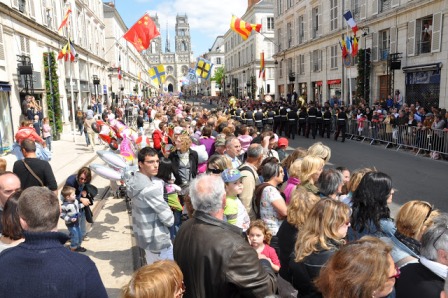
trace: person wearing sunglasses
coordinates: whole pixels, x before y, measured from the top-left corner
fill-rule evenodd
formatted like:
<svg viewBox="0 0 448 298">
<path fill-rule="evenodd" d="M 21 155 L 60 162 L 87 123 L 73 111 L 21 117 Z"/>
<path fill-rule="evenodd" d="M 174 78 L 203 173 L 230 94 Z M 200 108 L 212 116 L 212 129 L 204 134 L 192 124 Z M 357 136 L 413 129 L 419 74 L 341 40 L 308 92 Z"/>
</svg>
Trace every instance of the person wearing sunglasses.
<svg viewBox="0 0 448 298">
<path fill-rule="evenodd" d="M 444 287 L 444 282 L 447 276 L 448 268 L 448 213 L 442 213 L 434 219 L 434 224 L 426 230 L 421 239 L 420 258 L 418 263 L 411 263 L 401 268 L 401 276 L 395 286 L 397 298 L 405 297 L 408 298 L 420 297 L 431 298 L 436 298 L 440 297 L 440 293 Z"/>
<path fill-rule="evenodd" d="M 338 250 L 329 260 L 320 272 L 319 276 L 315 281 L 315 286 L 324 298 L 373 298 L 388 297 L 393 291 L 396 280 L 400 277 L 400 273 L 399 269 L 395 267 L 393 260 L 390 254 L 392 248 L 384 242 L 375 237 L 369 236 L 365 236 L 359 240 L 349 243 Z M 424 295 L 422 297 L 428 297 Z"/>
<path fill-rule="evenodd" d="M 318 292 L 313 284 L 313 280 L 318 276 L 321 269 L 332 255 L 346 242 L 342 239 L 347 235 L 347 230 L 350 225 L 350 208 L 344 203 L 330 199 L 324 199 L 317 202 L 310 211 L 307 219 L 297 236 L 294 252 L 291 256 L 289 262 L 289 269 L 290 277 L 286 276 L 287 278 L 298 291 L 301 297 L 318 297 Z"/>
<path fill-rule="evenodd" d="M 434 218 L 438 216 L 440 212 L 434 208 L 430 203 L 423 201 L 413 200 L 402 205 L 395 218 L 395 222 L 397 229 L 393 236 L 389 237 L 382 237 L 380 238 L 394 247 L 391 253 L 393 260 L 399 268 L 404 266 L 409 263 L 417 263 L 420 256 L 421 240 L 423 234 L 434 222 Z"/>
</svg>

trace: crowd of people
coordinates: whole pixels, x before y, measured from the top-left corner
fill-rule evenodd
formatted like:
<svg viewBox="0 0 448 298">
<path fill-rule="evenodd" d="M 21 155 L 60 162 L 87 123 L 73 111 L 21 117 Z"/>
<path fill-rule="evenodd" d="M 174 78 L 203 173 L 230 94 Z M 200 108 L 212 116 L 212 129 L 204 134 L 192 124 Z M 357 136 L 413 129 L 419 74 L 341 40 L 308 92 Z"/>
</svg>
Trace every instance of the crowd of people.
<svg viewBox="0 0 448 298">
<path fill-rule="evenodd" d="M 292 103 L 284 102 L 278 114 L 274 105 L 248 107 L 245 112 L 237 106 L 211 110 L 184 102 L 172 95 L 144 102 L 130 101 L 138 116 L 137 123 L 149 121 L 140 131 L 152 138 L 152 145 L 139 150 L 136 159 L 138 171 L 124 175 L 128 194 L 132 201 L 132 217 L 133 231 L 139 247 L 145 251 L 146 265 L 136 271 L 130 281 L 123 288 L 123 297 L 408 297 L 440 297 L 448 271 L 448 214 L 439 211 L 426 201 L 412 200 L 403 205 L 393 220 L 388 205 L 392 202 L 394 191 L 392 177 L 369 167 L 351 170 L 344 167 L 330 167 L 331 149 L 318 141 L 308 148 L 288 149 L 288 138 L 294 138 L 297 130 L 315 138 L 327 129 L 322 115 L 322 126 L 318 124 L 319 106 L 300 107 L 300 113 Z M 36 165 L 34 140 L 24 139 L 21 144 L 24 160 L 17 161 L 14 172 L 28 173 L 23 177 L 10 172 L 0 173 L 0 202 L 3 207 L 1 247 L 8 247 L 0 256 L 0 267 L 8 268 L 0 278 L 12 285 L 20 282 L 18 275 L 31 276 L 29 285 L 23 288 L 24 297 L 33 291 L 44 290 L 39 276 L 31 270 L 25 273 L 25 260 L 39 259 L 61 282 L 50 287 L 53 291 L 76 291 L 54 265 L 47 264 L 51 251 L 58 252 L 59 267 L 69 262 L 76 262 L 79 275 L 90 280 L 83 283 L 84 291 L 92 291 L 85 297 L 103 297 L 105 292 L 95 266 L 79 253 L 86 250 L 80 245 L 85 238 L 85 222 L 89 216 L 88 208 L 96 194 L 91 182 L 90 168 L 83 168 L 68 179 L 62 193 L 62 203 L 58 202 L 51 177 L 42 176 L 46 182 L 37 180 L 26 168 L 26 163 L 40 170 L 47 165 Z M 332 116 L 334 111 L 339 122 L 335 137 L 345 139 L 345 123 L 352 113 L 334 102 L 322 108 Z M 100 112 L 89 108 L 86 114 L 125 121 L 126 114 L 117 107 Z M 59 233 L 49 234 L 61 216 L 71 233 L 70 249 L 62 247 L 68 236 Z M 16 289 L 8 287 L 5 293 L 17 296 Z M 307 113 L 304 126 L 300 124 L 302 112 Z M 59 206 L 44 211 L 43 205 L 53 206 Z M 32 191 L 36 204 L 30 204 Z"/>
</svg>

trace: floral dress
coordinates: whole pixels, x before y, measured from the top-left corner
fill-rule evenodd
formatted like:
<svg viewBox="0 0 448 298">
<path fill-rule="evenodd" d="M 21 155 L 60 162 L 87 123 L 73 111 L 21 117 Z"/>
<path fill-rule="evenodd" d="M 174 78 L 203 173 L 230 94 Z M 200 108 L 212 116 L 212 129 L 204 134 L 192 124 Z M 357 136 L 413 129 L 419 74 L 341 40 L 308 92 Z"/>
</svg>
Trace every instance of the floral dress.
<svg viewBox="0 0 448 298">
<path fill-rule="evenodd" d="M 260 204 L 260 216 L 261 218 L 275 237 L 279 228 L 283 221 L 283 220 L 278 218 L 278 214 L 272 203 L 277 200 L 284 200 L 280 192 L 273 186 L 268 186 L 263 189 Z"/>
</svg>

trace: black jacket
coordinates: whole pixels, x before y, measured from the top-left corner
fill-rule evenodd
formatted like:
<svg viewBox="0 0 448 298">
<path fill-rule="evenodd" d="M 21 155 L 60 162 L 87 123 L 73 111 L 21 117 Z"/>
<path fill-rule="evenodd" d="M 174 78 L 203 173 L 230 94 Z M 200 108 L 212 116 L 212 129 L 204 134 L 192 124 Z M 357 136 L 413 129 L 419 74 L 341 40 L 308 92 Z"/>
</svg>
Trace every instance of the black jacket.
<svg viewBox="0 0 448 298">
<path fill-rule="evenodd" d="M 174 258 L 184 274 L 184 279 L 186 290 L 184 297 L 205 298 L 211 297 L 216 298 L 249 297 L 263 297 L 274 294 L 276 290 L 276 278 L 270 266 L 264 267 L 260 261 L 256 252 L 248 243 L 242 235 L 242 230 L 235 226 L 220 220 L 200 211 L 195 211 L 194 217 L 185 222 L 180 228 L 174 242 Z"/>
<path fill-rule="evenodd" d="M 436 298 L 440 297 L 440 293 L 443 289 L 444 285 L 444 280 L 420 263 L 411 263 L 401 268 L 401 275 L 396 281 L 395 287 L 396 293 L 396 298 L 400 298 L 404 297 L 409 298 L 418 298 L 422 297 L 429 298 Z"/>
<path fill-rule="evenodd" d="M 181 186 L 182 184 L 181 177 L 179 174 L 179 169 L 180 159 L 178 154 L 177 151 L 173 151 L 175 152 L 171 152 L 168 158 L 172 162 L 175 179 L 175 184 Z M 191 179 L 195 178 L 197 176 L 198 168 L 198 156 L 197 152 L 191 149 L 189 149 L 189 157 L 190 167 Z"/>
</svg>

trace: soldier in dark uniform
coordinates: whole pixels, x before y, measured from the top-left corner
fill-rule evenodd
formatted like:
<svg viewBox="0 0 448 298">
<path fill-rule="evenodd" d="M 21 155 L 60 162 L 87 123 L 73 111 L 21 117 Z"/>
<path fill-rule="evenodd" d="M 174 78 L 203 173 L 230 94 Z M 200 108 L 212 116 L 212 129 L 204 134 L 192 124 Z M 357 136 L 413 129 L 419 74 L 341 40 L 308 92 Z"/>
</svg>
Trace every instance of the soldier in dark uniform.
<svg viewBox="0 0 448 298">
<path fill-rule="evenodd" d="M 239 121 L 240 123 L 242 120 L 242 114 L 243 112 L 241 108 L 239 107 L 238 107 L 235 112 L 235 120 Z"/>
<path fill-rule="evenodd" d="M 288 134 L 287 137 L 290 138 L 295 139 L 295 135 L 297 134 L 298 117 L 298 113 L 297 108 L 294 104 L 294 106 L 291 106 L 289 110 L 287 115 L 288 121 L 288 131 L 287 129 Z"/>
<path fill-rule="evenodd" d="M 306 131 L 306 127 L 307 117 L 308 116 L 307 111 L 305 106 L 302 106 L 300 109 L 298 123 L 298 135 L 301 136 L 299 135 L 305 136 Z"/>
<path fill-rule="evenodd" d="M 245 120 L 246 118 L 246 125 L 249 126 L 254 126 L 254 112 L 250 109 L 249 109 L 245 112 L 244 117 Z"/>
<path fill-rule="evenodd" d="M 268 109 L 266 113 L 265 114 L 265 124 L 269 124 L 269 125 L 273 126 L 274 123 L 274 119 L 275 113 L 272 108 L 273 107 L 268 107 Z"/>
<path fill-rule="evenodd" d="M 279 114 L 280 112 L 280 127 L 278 135 L 279 137 L 282 136 L 282 132 L 284 132 L 286 137 L 287 123 L 287 108 L 284 102 L 283 105 L 280 109 Z"/>
<path fill-rule="evenodd" d="M 318 134 L 322 135 L 323 133 L 323 120 L 322 109 L 321 105 L 318 105 L 317 107 L 316 122 L 317 130 Z"/>
<path fill-rule="evenodd" d="M 346 124 L 347 116 L 345 112 L 344 107 L 340 107 L 342 108 L 336 108 L 337 126 L 337 128 L 334 139 L 336 142 L 338 138 L 340 133 L 342 133 L 341 138 L 342 136 L 342 142 L 345 142 L 345 140 Z"/>
<path fill-rule="evenodd" d="M 325 107 L 324 113 L 323 116 L 323 129 L 321 135 L 323 138 L 326 131 L 327 138 L 330 138 L 331 127 L 331 123 L 332 117 L 329 107 Z"/>
<path fill-rule="evenodd" d="M 307 126 L 306 131 L 306 137 L 309 138 L 310 129 L 312 134 L 313 139 L 317 138 L 316 137 L 317 131 L 316 123 L 317 121 L 316 116 L 317 118 L 317 110 L 312 101 L 308 110 Z"/>
<path fill-rule="evenodd" d="M 274 117 L 273 132 L 276 133 L 279 128 L 281 124 L 281 119 L 279 111 L 280 111 L 280 107 L 278 106 L 276 106 L 274 110 Z"/>
<path fill-rule="evenodd" d="M 261 131 L 263 127 L 263 120 L 264 116 L 261 107 L 260 109 L 256 110 L 253 115 L 253 118 L 255 122 L 255 126 L 257 127 L 258 131 Z"/>
<path fill-rule="evenodd" d="M 231 115 L 231 119 L 235 119 L 236 121 L 236 113 L 235 115 L 236 109 L 234 108 L 230 108 L 229 113 Z"/>
</svg>

